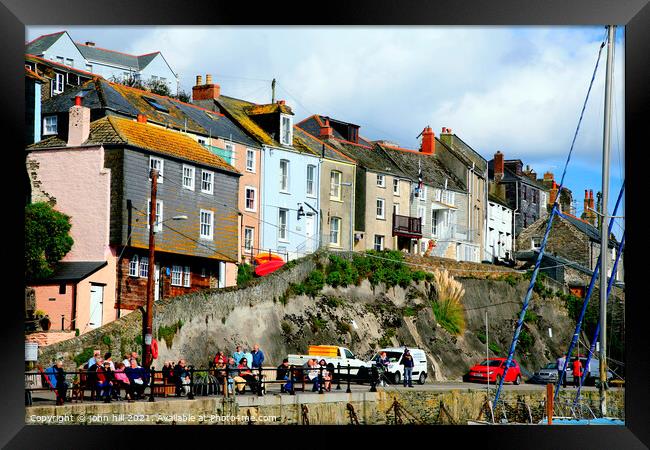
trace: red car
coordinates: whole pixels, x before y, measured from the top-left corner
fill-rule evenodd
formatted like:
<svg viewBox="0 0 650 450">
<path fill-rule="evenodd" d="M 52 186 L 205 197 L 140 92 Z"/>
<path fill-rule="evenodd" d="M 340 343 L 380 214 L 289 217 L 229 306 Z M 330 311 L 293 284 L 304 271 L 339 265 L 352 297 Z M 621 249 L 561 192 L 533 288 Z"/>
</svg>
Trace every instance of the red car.
<svg viewBox="0 0 650 450">
<path fill-rule="evenodd" d="M 468 381 L 475 382 L 486 382 L 489 380 L 490 383 L 498 384 L 503 376 L 505 365 L 507 358 L 491 358 L 485 360 L 478 364 L 471 367 L 467 377 Z M 522 378 L 519 364 L 513 359 L 511 363 L 504 382 L 513 382 L 518 386 L 521 382 Z"/>
</svg>

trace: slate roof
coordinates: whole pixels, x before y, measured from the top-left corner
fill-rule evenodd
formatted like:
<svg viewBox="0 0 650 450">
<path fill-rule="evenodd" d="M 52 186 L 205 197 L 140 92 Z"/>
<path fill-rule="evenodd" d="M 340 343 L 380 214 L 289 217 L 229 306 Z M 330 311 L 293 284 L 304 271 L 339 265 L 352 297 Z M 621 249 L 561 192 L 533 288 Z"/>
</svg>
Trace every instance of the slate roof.
<svg viewBox="0 0 650 450">
<path fill-rule="evenodd" d="M 26 44 L 26 52 L 31 54 L 38 55 L 42 54 L 54 44 L 66 31 L 61 31 L 55 33 L 44 35 L 38 37 Z"/>
<path fill-rule="evenodd" d="M 38 284 L 59 283 L 67 281 L 77 282 L 83 280 L 107 265 L 107 261 L 77 261 L 73 262 L 60 262 L 56 264 L 53 275 L 46 279 L 33 282 L 33 284 Z"/>
<path fill-rule="evenodd" d="M 236 174 L 241 173 L 220 157 L 212 153 L 196 141 L 187 135 L 146 123 L 140 123 L 133 120 L 115 116 L 106 116 L 91 123 L 89 139 L 82 145 L 120 144 L 132 146 L 147 150 L 165 156 L 169 156 L 215 168 Z M 57 136 L 52 137 L 28 146 L 27 150 L 34 150 L 61 147 L 65 147 L 67 143 Z"/>
<path fill-rule="evenodd" d="M 591 239 L 600 242 L 601 238 L 600 230 L 594 226 L 568 213 L 561 213 L 560 217 L 570 223 L 579 230 L 583 233 L 587 235 Z M 617 246 L 618 244 L 616 240 L 610 238 L 609 246 Z"/>
<path fill-rule="evenodd" d="M 298 126 L 312 135 L 318 137 L 320 133 L 320 127 L 324 125 L 326 117 L 321 115 L 312 115 L 299 123 Z M 334 139 L 343 141 L 344 142 L 349 142 L 337 131 L 333 128 L 333 135 Z M 372 148 L 373 143 L 369 141 L 360 136 L 359 137 L 359 144 L 367 146 Z M 335 119 L 327 118 L 331 121 L 336 121 Z"/>
<path fill-rule="evenodd" d="M 487 167 L 487 160 L 484 158 L 470 146 L 455 134 L 452 134 L 453 138 L 448 141 L 450 142 L 445 142 L 445 140 L 437 139 L 438 143 L 444 146 L 460 159 L 465 161 L 468 166 L 470 166 L 474 163 L 478 173 L 482 175 L 485 171 Z"/>
<path fill-rule="evenodd" d="M 324 155 L 325 158 L 350 164 L 355 164 L 355 161 L 330 145 L 322 141 L 295 125 L 294 126 L 294 132 L 293 136 L 294 142 L 294 147 L 299 148 L 305 148 L 305 150 L 320 155 Z"/>
<path fill-rule="evenodd" d="M 418 179 L 418 163 L 420 163 L 423 182 L 429 186 L 445 188 L 445 178 L 447 181 L 447 188 L 456 191 L 465 192 L 466 187 L 462 180 L 458 178 L 445 168 L 435 155 L 427 155 L 415 150 L 406 149 L 375 143 L 376 146 L 382 151 L 405 172 L 409 174 L 411 178 Z"/>
<path fill-rule="evenodd" d="M 511 209 L 511 208 L 504 199 L 489 192 L 488 197 L 488 201 L 490 201 L 496 203 L 509 209 Z"/>
<path fill-rule="evenodd" d="M 134 118 L 139 114 L 144 114 L 148 121 L 179 130 L 206 136 L 219 137 L 249 146 L 258 146 L 256 142 L 229 118 L 219 113 L 212 111 L 168 97 L 155 94 L 109 81 L 97 76 L 76 89 L 71 89 L 42 103 L 42 110 L 43 114 L 68 111 L 73 102 L 74 97 L 84 92 L 83 105 L 97 111 L 97 109 L 111 111 L 117 114 Z M 157 110 L 146 98 L 154 100 L 167 109 L 167 113 Z"/>
<path fill-rule="evenodd" d="M 27 53 L 25 56 L 25 61 L 38 64 L 41 66 L 45 65 L 46 66 L 63 71 L 77 74 L 86 78 L 98 77 L 102 78 L 100 76 L 83 70 L 64 65 L 54 61 L 48 60 L 32 54 Z M 40 70 L 43 67 L 39 67 Z"/>
<path fill-rule="evenodd" d="M 517 181 L 522 182 L 529 185 L 541 190 L 549 192 L 550 188 L 546 186 L 541 182 L 534 180 L 523 174 L 520 176 L 510 169 L 504 166 L 504 175 L 500 183 L 512 183 Z M 494 179 L 494 160 L 490 160 L 488 163 L 488 175 L 490 179 Z"/>
</svg>

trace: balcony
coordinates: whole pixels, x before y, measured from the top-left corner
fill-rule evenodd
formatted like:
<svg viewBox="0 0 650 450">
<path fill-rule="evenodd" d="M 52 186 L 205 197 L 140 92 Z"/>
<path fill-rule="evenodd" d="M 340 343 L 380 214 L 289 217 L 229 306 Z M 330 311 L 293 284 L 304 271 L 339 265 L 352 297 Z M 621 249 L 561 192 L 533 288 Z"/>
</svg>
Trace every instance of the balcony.
<svg viewBox="0 0 650 450">
<path fill-rule="evenodd" d="M 401 215 L 393 214 L 393 236 L 399 236 L 418 239 L 422 237 L 422 230 L 421 219 L 418 217 L 403 216 Z"/>
</svg>

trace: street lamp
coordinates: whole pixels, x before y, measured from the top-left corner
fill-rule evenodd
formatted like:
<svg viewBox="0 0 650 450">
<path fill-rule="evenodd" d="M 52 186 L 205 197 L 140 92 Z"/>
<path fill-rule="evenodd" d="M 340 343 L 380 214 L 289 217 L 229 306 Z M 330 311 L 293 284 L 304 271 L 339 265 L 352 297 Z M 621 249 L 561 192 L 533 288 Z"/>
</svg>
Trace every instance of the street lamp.
<svg viewBox="0 0 650 450">
<path fill-rule="evenodd" d="M 154 287 L 155 255 L 155 227 L 158 223 L 161 225 L 170 220 L 186 220 L 189 218 L 185 215 L 178 215 L 166 220 L 156 222 L 156 206 L 157 184 L 158 171 L 152 168 L 151 173 L 152 186 L 151 187 L 151 202 L 149 218 L 149 253 L 148 268 L 147 291 L 147 304 L 144 327 L 143 352 L 143 362 L 145 367 L 149 368 L 152 362 L 151 353 L 152 336 L 153 332 L 153 309 Z"/>
</svg>

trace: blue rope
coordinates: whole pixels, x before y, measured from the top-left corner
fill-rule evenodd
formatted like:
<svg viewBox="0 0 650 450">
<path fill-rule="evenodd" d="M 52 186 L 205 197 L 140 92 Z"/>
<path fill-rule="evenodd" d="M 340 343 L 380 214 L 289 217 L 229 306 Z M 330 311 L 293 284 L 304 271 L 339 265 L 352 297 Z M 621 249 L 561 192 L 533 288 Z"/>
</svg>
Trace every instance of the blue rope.
<svg viewBox="0 0 650 450">
<path fill-rule="evenodd" d="M 559 202 L 566 173 L 574 147 L 590 94 L 596 76 L 599 63 L 606 40 L 604 40 L 600 46 L 596 63 L 590 82 L 589 86 L 569 152 L 563 171 L 558 190 L 558 194 L 553 205 L 537 259 L 535 265 L 529 286 L 525 296 L 523 306 L 517 324 L 504 369 L 503 375 L 500 380 L 495 396 L 494 407 L 498 404 L 499 397 L 516 348 L 524 317 L 529 304 L 535 282 L 543 256 L 547 240 L 554 217 L 559 211 Z"/>
<path fill-rule="evenodd" d="M 566 370 L 568 366 L 571 355 L 578 339 L 582 324 L 590 299 L 597 278 L 601 267 L 602 258 L 606 257 L 609 246 L 607 245 L 605 249 L 601 248 L 600 256 L 593 272 L 589 286 L 578 318 L 573 336 L 568 349 L 566 353 L 567 357 L 565 359 L 563 367 L 555 388 L 554 400 L 557 400 L 562 382 L 565 377 Z M 625 184 L 622 184 L 612 215 L 615 216 L 623 196 Z M 608 230 L 608 237 L 611 234 L 615 220 L 613 216 L 609 221 Z M 602 222 L 604 225 L 604 217 Z"/>
<path fill-rule="evenodd" d="M 589 351 L 585 365 L 586 369 L 583 373 L 580 381 L 574 402 L 574 406 L 578 404 L 581 394 L 581 389 L 584 384 L 587 375 L 589 371 L 589 365 L 593 355 L 597 341 L 598 341 L 600 330 L 600 320 L 597 324 L 591 343 Z M 609 280 L 607 292 L 607 297 L 608 299 L 614 283 L 617 267 L 624 248 L 625 234 L 623 234 L 621 242 L 619 245 L 618 252 L 612 271 L 612 275 Z"/>
</svg>

